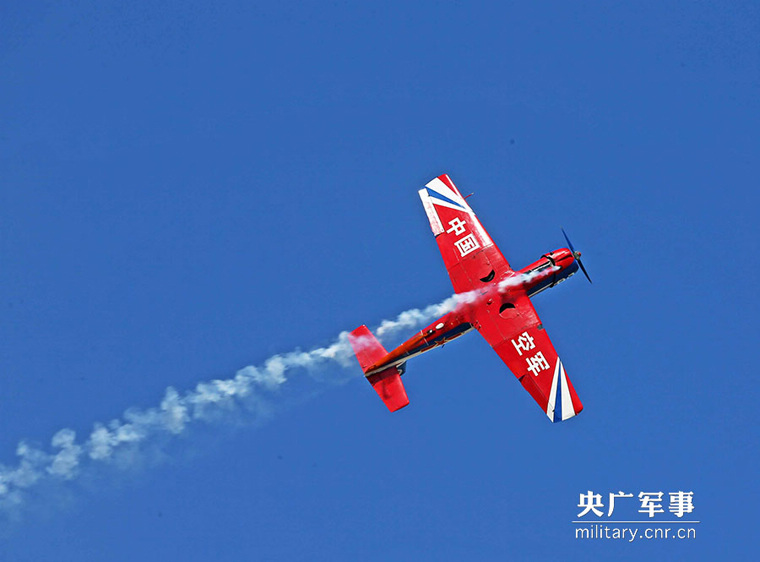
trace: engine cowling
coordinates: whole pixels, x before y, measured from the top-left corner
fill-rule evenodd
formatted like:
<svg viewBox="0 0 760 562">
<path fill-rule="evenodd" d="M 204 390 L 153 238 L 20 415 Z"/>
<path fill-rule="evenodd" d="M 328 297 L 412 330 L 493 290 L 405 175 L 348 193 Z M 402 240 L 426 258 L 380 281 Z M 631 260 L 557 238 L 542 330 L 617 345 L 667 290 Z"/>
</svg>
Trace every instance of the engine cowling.
<svg viewBox="0 0 760 562">
<path fill-rule="evenodd" d="M 523 279 L 523 286 L 530 297 L 563 281 L 578 271 L 579 267 L 576 259 L 570 249 L 562 248 L 543 255 L 540 259 L 517 272 Z"/>
</svg>

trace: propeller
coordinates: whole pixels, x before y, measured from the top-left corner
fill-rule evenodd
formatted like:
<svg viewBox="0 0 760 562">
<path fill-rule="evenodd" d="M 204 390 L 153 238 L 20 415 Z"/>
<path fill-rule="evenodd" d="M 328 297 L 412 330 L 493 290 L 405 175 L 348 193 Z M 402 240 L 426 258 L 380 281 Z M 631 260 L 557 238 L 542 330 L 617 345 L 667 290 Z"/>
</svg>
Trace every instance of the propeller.
<svg viewBox="0 0 760 562">
<path fill-rule="evenodd" d="M 568 244 L 568 246 L 579 265 L 584 274 L 590 283 L 593 283 L 589 276 L 580 258 L 581 256 L 581 252 L 575 250 L 568 236 L 562 227 L 561 228 L 562 232 Z"/>
</svg>

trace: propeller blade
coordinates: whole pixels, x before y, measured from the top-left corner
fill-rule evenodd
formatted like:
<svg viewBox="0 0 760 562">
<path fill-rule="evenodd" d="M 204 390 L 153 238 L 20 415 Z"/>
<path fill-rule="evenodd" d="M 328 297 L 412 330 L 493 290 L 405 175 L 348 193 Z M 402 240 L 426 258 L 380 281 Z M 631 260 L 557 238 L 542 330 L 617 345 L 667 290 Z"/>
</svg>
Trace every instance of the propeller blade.
<svg viewBox="0 0 760 562">
<path fill-rule="evenodd" d="M 593 283 L 582 262 L 580 259 L 577 259 L 579 265 L 584 274 L 590 283 L 594 284 Z"/>
<path fill-rule="evenodd" d="M 591 283 L 593 283 L 580 258 L 581 253 L 576 251 L 564 229 L 561 227 L 562 232 L 568 244 L 569 248 L 573 254 L 581 269 L 587 279 Z"/>
<path fill-rule="evenodd" d="M 561 227 L 561 230 L 568 244 L 568 246 L 572 253 L 574 254 L 576 253 L 574 248 L 570 240 L 563 227 Z"/>
</svg>

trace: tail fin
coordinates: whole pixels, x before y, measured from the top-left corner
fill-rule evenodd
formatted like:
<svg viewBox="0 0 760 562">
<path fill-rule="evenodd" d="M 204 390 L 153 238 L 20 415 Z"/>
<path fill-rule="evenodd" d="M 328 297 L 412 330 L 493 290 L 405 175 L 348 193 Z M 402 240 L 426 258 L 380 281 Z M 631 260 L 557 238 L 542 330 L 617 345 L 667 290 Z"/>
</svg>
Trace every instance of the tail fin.
<svg viewBox="0 0 760 562">
<path fill-rule="evenodd" d="M 372 374 L 366 377 L 377 393 L 391 412 L 397 411 L 410 403 L 400 377 L 402 372 L 397 365 Z M 387 352 L 366 326 L 362 325 L 349 334 L 349 341 L 362 369 L 365 373 L 374 365 L 387 355 Z"/>
</svg>

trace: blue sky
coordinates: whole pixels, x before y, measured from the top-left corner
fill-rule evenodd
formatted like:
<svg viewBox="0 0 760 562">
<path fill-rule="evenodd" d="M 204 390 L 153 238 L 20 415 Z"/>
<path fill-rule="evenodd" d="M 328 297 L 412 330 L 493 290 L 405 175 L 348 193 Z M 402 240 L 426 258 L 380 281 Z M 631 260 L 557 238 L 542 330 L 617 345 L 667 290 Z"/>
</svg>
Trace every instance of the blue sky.
<svg viewBox="0 0 760 562">
<path fill-rule="evenodd" d="M 132 462 L 89 463 L 68 481 L 47 477 L 26 490 L 22 506 L 4 513 L 0 538 L 1 560 L 423 560 L 752 559 L 757 511 L 757 392 L 749 365 L 757 344 L 758 162 L 760 139 L 760 11 L 755 3 L 648 2 L 625 6 L 596 3 L 235 3 L 179 2 L 130 4 L 15 2 L 0 7 L 0 306 L 0 463 L 13 470 L 19 441 L 50 453 L 53 434 L 70 427 L 81 445 L 97 423 L 121 418 L 124 410 L 157 408 L 170 385 L 185 394 L 202 381 L 227 378 L 278 353 L 329 345 L 342 332 L 446 299 L 452 290 L 416 191 L 438 173 L 449 173 L 513 266 L 522 267 L 564 244 L 560 224 L 582 251 L 594 285 L 579 276 L 533 300 L 586 409 L 578 418 L 553 425 L 476 333 L 409 363 L 404 380 L 412 404 L 391 416 L 355 367 L 322 366 L 317 381 L 295 370 L 282 393 L 272 394 L 266 424 L 244 410 L 155 439 Z M 580 493 L 693 491 L 698 538 L 686 541 L 576 540 L 573 533 Z M 615 514 L 639 518 L 635 497 Z"/>
</svg>

